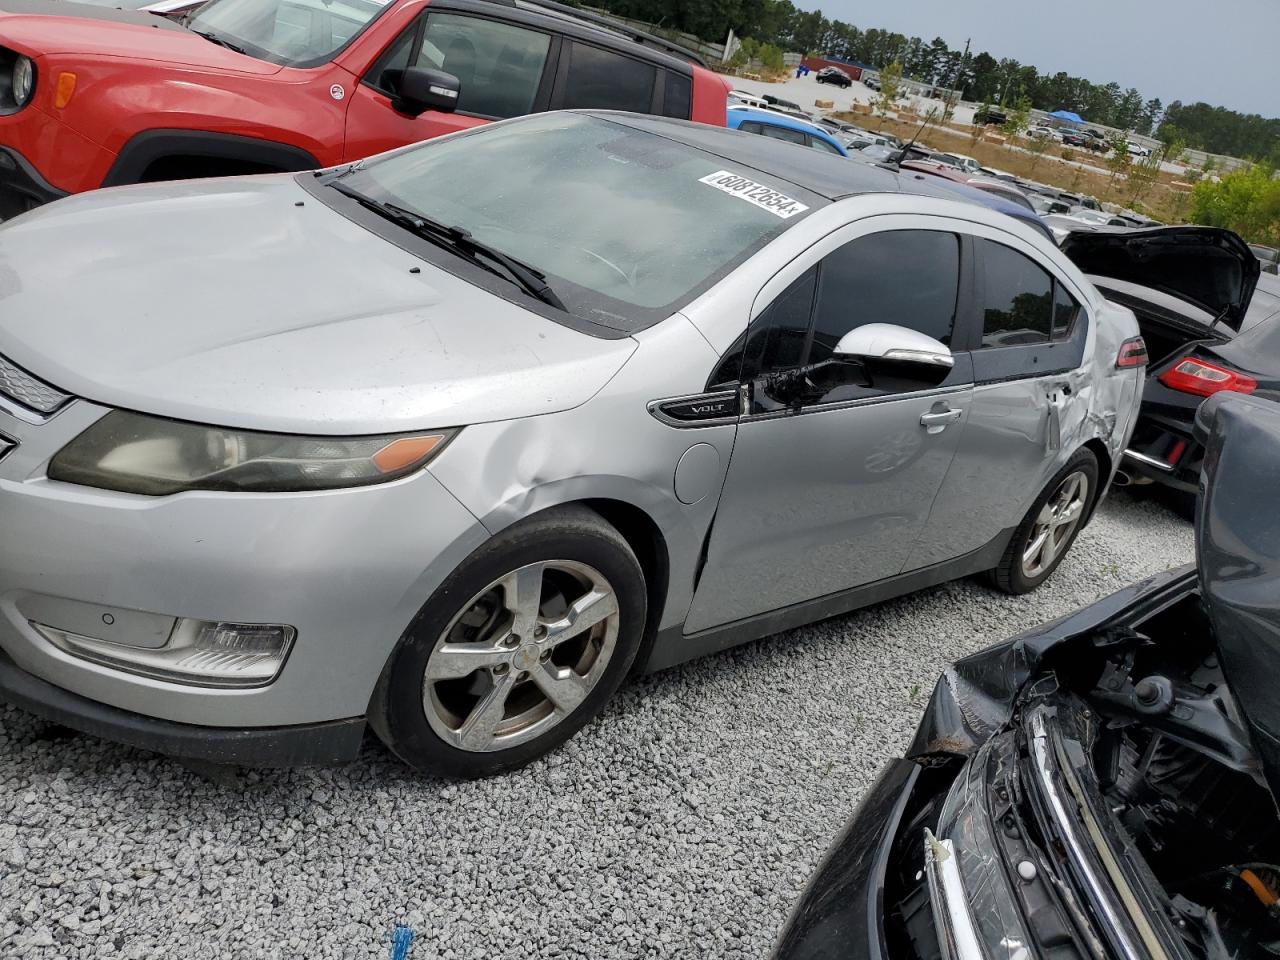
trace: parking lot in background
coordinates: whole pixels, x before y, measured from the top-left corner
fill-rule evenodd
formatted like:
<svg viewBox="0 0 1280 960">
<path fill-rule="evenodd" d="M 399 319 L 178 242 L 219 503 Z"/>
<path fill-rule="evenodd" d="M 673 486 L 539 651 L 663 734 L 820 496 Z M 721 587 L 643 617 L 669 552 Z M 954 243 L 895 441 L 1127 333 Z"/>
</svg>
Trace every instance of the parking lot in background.
<svg viewBox="0 0 1280 960">
<path fill-rule="evenodd" d="M 67 732 L 12 708 L 0 708 L 0 955 L 28 958 L 152 957 L 383 958 L 394 923 L 409 923 L 417 932 L 413 958 L 709 956 L 756 959 L 766 953 L 809 874 L 886 759 L 902 751 L 944 664 L 1193 557 L 1192 528 L 1155 503 L 1114 490 L 1049 584 L 1028 595 L 1013 598 L 962 580 L 629 682 L 596 722 L 554 754 L 505 777 L 462 783 L 421 777 L 369 740 L 359 761 L 345 769 L 254 772 L 216 781 L 177 762 Z"/>
</svg>

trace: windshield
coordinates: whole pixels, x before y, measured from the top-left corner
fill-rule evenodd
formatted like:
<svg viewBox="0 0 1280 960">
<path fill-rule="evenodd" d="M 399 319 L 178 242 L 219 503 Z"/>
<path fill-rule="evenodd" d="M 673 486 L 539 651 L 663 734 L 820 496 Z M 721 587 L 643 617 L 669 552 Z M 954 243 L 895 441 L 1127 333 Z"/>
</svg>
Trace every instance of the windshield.
<svg viewBox="0 0 1280 960">
<path fill-rule="evenodd" d="M 462 136 L 436 141 L 372 161 L 340 182 L 376 199 L 402 206 L 446 225 L 464 228 L 480 241 L 539 270 L 573 315 L 619 329 L 634 329 L 662 319 L 824 201 L 792 185 L 692 147 L 601 118 L 555 112 L 504 123 Z"/>
<path fill-rule="evenodd" d="M 274 63 L 292 66 L 309 66 L 327 61 L 388 6 L 389 0 L 212 0 L 187 23 L 189 29 L 236 48 L 249 55 Z"/>
</svg>

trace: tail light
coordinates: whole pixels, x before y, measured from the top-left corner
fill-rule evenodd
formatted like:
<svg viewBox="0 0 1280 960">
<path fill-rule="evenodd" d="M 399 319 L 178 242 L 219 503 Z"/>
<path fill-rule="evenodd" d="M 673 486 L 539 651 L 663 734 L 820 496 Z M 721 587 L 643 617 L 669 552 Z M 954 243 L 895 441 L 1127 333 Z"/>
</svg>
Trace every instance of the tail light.
<svg viewBox="0 0 1280 960">
<path fill-rule="evenodd" d="M 1120 369 L 1144 366 L 1148 363 L 1148 351 L 1143 337 L 1137 336 L 1125 340 L 1121 346 L 1116 359 L 1115 366 Z"/>
<path fill-rule="evenodd" d="M 1190 357 L 1184 357 L 1174 366 L 1159 376 L 1159 381 L 1170 389 L 1206 397 L 1221 391 L 1229 391 L 1249 394 L 1257 388 L 1257 380 L 1232 370 Z"/>
</svg>

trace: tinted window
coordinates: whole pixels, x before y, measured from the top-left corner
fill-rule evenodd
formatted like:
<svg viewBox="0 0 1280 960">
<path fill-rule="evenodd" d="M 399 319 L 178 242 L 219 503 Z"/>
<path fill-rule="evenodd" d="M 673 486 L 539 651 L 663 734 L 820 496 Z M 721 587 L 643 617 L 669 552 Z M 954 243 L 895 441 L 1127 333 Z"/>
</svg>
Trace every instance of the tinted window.
<svg viewBox="0 0 1280 960">
<path fill-rule="evenodd" d="M 655 66 L 631 59 L 612 52 L 573 42 L 571 46 L 570 60 L 562 106 L 567 109 L 582 108 L 613 109 L 647 113 L 651 110 L 656 71 Z"/>
<path fill-rule="evenodd" d="M 838 150 L 828 142 L 820 137 L 809 136 L 809 146 L 824 151 L 838 155 L 840 155 Z"/>
<path fill-rule="evenodd" d="M 1060 283 L 1055 282 L 1054 301 L 1054 311 L 1052 335 L 1054 339 L 1066 339 L 1070 334 L 1076 316 L 1080 307 Z"/>
<path fill-rule="evenodd" d="M 459 111 L 493 117 L 506 118 L 527 114 L 531 110 L 544 67 L 550 42 L 549 36 L 505 23 L 472 17 L 441 13 L 428 15 L 426 29 L 416 62 L 417 66 L 444 70 L 460 80 Z"/>
<path fill-rule="evenodd" d="M 763 125 L 754 121 L 743 121 L 738 128 L 740 131 L 754 134 L 761 134 L 763 131 Z"/>
<path fill-rule="evenodd" d="M 1049 342 L 1051 333 L 1052 281 L 1048 273 L 1027 257 L 1003 245 L 980 239 L 982 260 L 984 321 L 981 347 L 996 347 Z"/>
<path fill-rule="evenodd" d="M 768 137 L 802 145 L 805 145 L 805 136 L 802 132 L 772 125 L 773 124 L 762 124 L 759 132 Z"/>
<path fill-rule="evenodd" d="M 813 344 L 807 362 L 814 363 L 830 358 L 834 346 L 848 331 L 867 323 L 898 324 L 924 333 L 946 344 L 950 343 L 956 308 L 959 273 L 959 239 L 952 233 L 927 231 L 895 231 L 874 234 L 854 240 L 828 255 L 822 262 L 819 294 L 815 311 Z"/>
<path fill-rule="evenodd" d="M 667 72 L 665 82 L 663 113 L 669 117 L 687 119 L 691 118 L 691 79 L 684 75 L 672 72 Z"/>
<path fill-rule="evenodd" d="M 751 325 L 747 332 L 741 378 L 748 381 L 761 374 L 793 369 L 802 363 L 807 339 L 818 269 L 814 267 L 795 280 Z"/>
</svg>

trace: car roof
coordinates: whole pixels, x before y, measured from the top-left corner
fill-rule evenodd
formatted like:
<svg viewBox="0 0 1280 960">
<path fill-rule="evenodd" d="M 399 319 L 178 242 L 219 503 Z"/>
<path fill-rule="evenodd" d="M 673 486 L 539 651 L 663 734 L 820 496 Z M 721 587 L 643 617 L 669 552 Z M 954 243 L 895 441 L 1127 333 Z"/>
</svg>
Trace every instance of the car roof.
<svg viewBox="0 0 1280 960">
<path fill-rule="evenodd" d="M 769 123 L 775 126 L 782 127 L 805 133 L 818 134 L 831 138 L 830 130 L 824 128 L 815 122 L 810 122 L 781 112 L 745 106 L 735 106 L 729 114 L 730 118 L 746 119 Z"/>
</svg>

